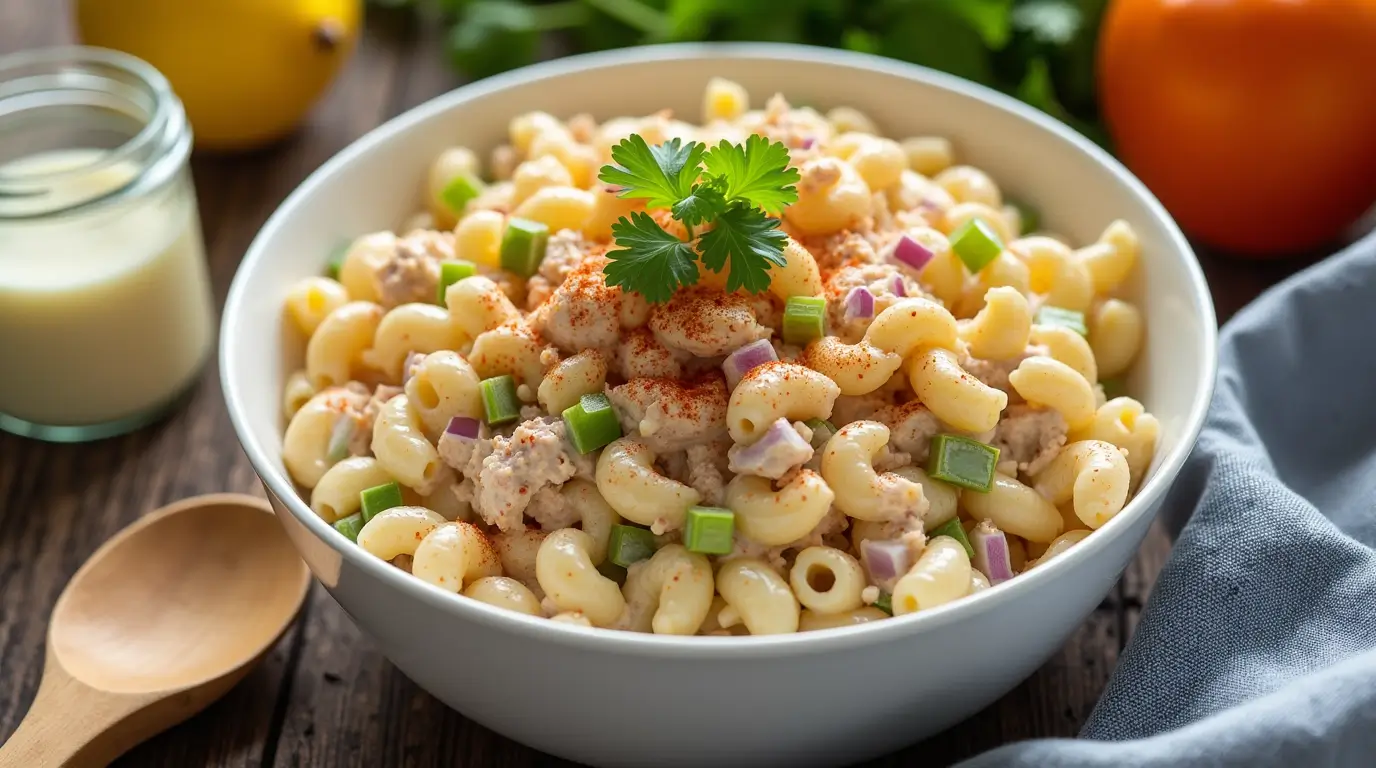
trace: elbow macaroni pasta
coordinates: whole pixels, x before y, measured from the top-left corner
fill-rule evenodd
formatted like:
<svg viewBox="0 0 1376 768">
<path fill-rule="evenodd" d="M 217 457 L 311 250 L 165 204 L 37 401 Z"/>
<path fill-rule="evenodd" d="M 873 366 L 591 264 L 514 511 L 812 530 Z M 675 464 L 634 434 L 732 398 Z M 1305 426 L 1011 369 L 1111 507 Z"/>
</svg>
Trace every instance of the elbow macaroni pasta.
<svg viewBox="0 0 1376 768">
<path fill-rule="evenodd" d="M 1129 397 L 1117 397 L 1098 407 L 1093 421 L 1088 428 L 1071 436 L 1071 442 L 1083 440 L 1099 440 L 1120 448 L 1125 455 L 1131 477 L 1131 485 L 1135 488 L 1140 482 L 1151 462 L 1160 431 L 1159 421 L 1146 411 L 1141 403 Z"/>
<path fill-rule="evenodd" d="M 946 536 L 938 536 L 928 542 L 922 554 L 908 572 L 895 583 L 892 599 L 892 607 L 895 616 L 931 609 L 955 600 L 968 594 L 972 584 L 972 569 L 968 555 L 962 545 L 954 539 Z"/>
<path fill-rule="evenodd" d="M 1091 529 L 1097 529 L 1118 513 L 1125 504 L 1130 484 L 1130 474 L 1126 460 L 1121 451 L 1109 443 L 1096 440 L 1083 440 L 1066 445 L 1052 463 L 1036 476 L 1034 488 L 1057 506 L 1071 500 L 1076 515 Z"/>
<path fill-rule="evenodd" d="M 995 287 L 988 290 L 984 297 L 984 306 L 973 319 L 961 322 L 959 329 L 960 337 L 968 346 L 970 355 L 977 358 L 995 360 L 1010 358 L 1022 354 L 1028 343 L 1032 328 L 1032 315 L 1026 297 L 1016 289 L 1009 287 Z"/>
<path fill-rule="evenodd" d="M 768 478 L 745 474 L 738 475 L 727 484 L 724 497 L 726 506 L 735 512 L 737 528 L 750 539 L 766 546 L 783 546 L 804 537 L 817 526 L 830 509 L 835 497 L 831 487 L 815 472 L 809 469 L 802 469 L 777 492 Z"/>
<path fill-rule="evenodd" d="M 831 547 L 809 547 L 799 553 L 790 572 L 790 584 L 799 603 L 807 609 L 817 614 L 834 614 L 851 612 L 861 609 L 863 605 L 861 594 L 867 584 L 865 574 L 859 562 L 850 554 Z"/>
<path fill-rule="evenodd" d="M 578 403 L 583 395 L 602 392 L 605 386 L 608 370 L 607 362 L 601 353 L 596 350 L 585 350 L 563 360 L 553 366 L 546 372 L 537 389 L 537 400 L 541 407 L 552 414 L 562 414 L 564 410 Z"/>
<path fill-rule="evenodd" d="M 384 373 L 389 380 L 396 381 L 401 378 L 401 366 L 410 352 L 428 353 L 453 349 L 462 345 L 464 338 L 453 325 L 446 310 L 433 305 L 412 303 L 399 306 L 386 313 L 377 327 L 371 348 L 363 353 L 362 359 L 364 363 Z"/>
<path fill-rule="evenodd" d="M 983 383 L 962 369 L 953 351 L 938 347 L 928 347 L 918 351 L 910 358 L 907 369 L 908 379 L 917 398 L 942 421 L 959 430 L 977 434 L 987 432 L 995 427 L 1008 401 L 1007 394 Z"/>
<path fill-rule="evenodd" d="M 413 553 L 412 574 L 424 581 L 452 592 L 460 592 L 465 584 L 481 578 L 500 576 L 501 568 L 496 554 L 480 529 L 468 522 L 446 522 L 425 535 Z"/>
<path fill-rule="evenodd" d="M 1083 429 L 1093 420 L 1096 406 L 1095 396 L 1092 385 L 1079 373 L 1068 365 L 1050 357 L 1034 356 L 1023 360 L 1015 371 L 1009 374 L 1009 381 L 1014 390 L 1031 404 L 1046 406 L 1060 413 L 1071 430 Z"/>
<path fill-rule="evenodd" d="M 874 456 L 889 442 L 890 430 L 884 424 L 871 421 L 858 421 L 843 427 L 825 445 L 821 462 L 822 477 L 836 494 L 835 503 L 840 510 L 849 516 L 860 520 L 881 521 L 898 519 L 911 511 L 925 512 L 925 500 L 922 486 L 894 473 L 876 473 L 873 464 Z"/>
<path fill-rule="evenodd" d="M 1112 378 L 1125 373 L 1133 363 L 1143 343 L 1144 321 L 1139 310 L 1131 304 L 1115 299 L 1108 299 L 1094 309 L 1087 319 L 1090 345 L 1093 351 L 1101 377 Z"/>
<path fill-rule="evenodd" d="M 424 495 L 432 492 L 443 477 L 441 463 L 436 448 L 425 436 L 419 419 L 410 407 L 407 395 L 397 395 L 382 406 L 375 420 L 371 448 L 379 464 L 400 483 Z"/>
<path fill-rule="evenodd" d="M 343 285 L 336 281 L 325 277 L 311 277 L 298 282 L 289 292 L 285 302 L 288 313 L 296 325 L 307 337 L 311 336 L 327 316 L 349 301 L 349 295 Z"/>
<path fill-rule="evenodd" d="M 761 561 L 753 559 L 733 559 L 722 565 L 717 575 L 717 590 L 728 606 L 721 611 L 718 621 L 724 628 L 742 622 L 752 635 L 791 633 L 798 631 L 800 608 L 798 602 L 788 585 L 780 575 Z"/>
<path fill-rule="evenodd" d="M 500 608 L 533 616 L 543 616 L 538 598 L 526 587 L 515 579 L 503 576 L 480 577 L 464 588 L 462 594 L 467 597 Z"/>
<path fill-rule="evenodd" d="M 627 620 L 632 630 L 659 634 L 688 635 L 696 634 L 706 618 L 713 602 L 715 589 L 711 565 L 705 556 L 690 552 L 680 544 L 670 544 L 663 547 L 647 560 L 632 565 L 627 574 L 625 589 Z"/>
<path fill-rule="evenodd" d="M 1048 543 L 1061 534 L 1063 522 L 1061 514 L 1054 505 L 1036 491 L 1012 477 L 996 473 L 993 485 L 988 493 L 972 493 L 962 494 L 960 504 L 972 520 L 991 520 L 995 526 L 1006 533 L 1017 536 L 1032 542 Z"/>
<path fill-rule="evenodd" d="M 798 421 L 814 418 L 826 419 L 831 416 L 833 405 L 840 393 L 838 385 L 821 373 L 801 365 L 786 363 L 775 363 L 754 368 L 746 374 L 732 391 L 727 410 L 727 423 L 732 439 L 741 444 L 752 443 L 779 418 Z"/>
<path fill-rule="evenodd" d="M 643 443 L 629 438 L 622 438 L 605 447 L 598 460 L 595 474 L 597 490 L 616 513 L 633 522 L 650 527 L 657 532 L 680 529 L 689 508 L 701 502 L 701 494 L 695 489 L 659 474 L 653 467 L 655 453 Z"/>
<path fill-rule="evenodd" d="M 363 363 L 364 354 L 372 347 L 374 338 L 385 314 L 381 306 L 369 302 L 355 301 L 341 306 L 324 318 L 311 336 L 306 349 L 306 372 L 311 384 L 318 391 L 333 386 L 339 386 L 351 381 L 353 372 Z"/>
<path fill-rule="evenodd" d="M 357 512 L 360 506 L 360 493 L 366 489 L 392 482 L 392 477 L 374 457 L 355 456 L 344 459 L 330 467 L 321 477 L 311 493 L 310 506 L 325 522 L 331 523 Z"/>
<path fill-rule="evenodd" d="M 1046 347 L 1051 358 L 1065 364 L 1081 375 L 1087 382 L 1094 383 L 1099 380 L 1097 365 L 1094 354 L 1087 340 L 1075 331 L 1063 326 L 1034 325 L 1029 336 L 1030 343 Z"/>
<path fill-rule="evenodd" d="M 483 415 L 479 376 L 462 356 L 452 350 L 442 350 L 431 353 L 421 360 L 404 387 L 409 404 L 419 419 L 428 438 L 438 439 L 454 416 L 478 418 Z"/>
<path fill-rule="evenodd" d="M 1043 234 L 1023 236 L 1026 207 L 1008 204 L 997 182 L 943 137 L 886 138 L 864 114 L 842 105 L 823 114 L 775 96 L 753 110 L 741 84 L 716 78 L 702 92 L 704 126 L 664 113 L 607 119 L 532 111 L 512 118 L 504 145 L 487 147 L 446 147 L 432 157 L 402 230 L 366 233 L 350 241 L 333 275 L 298 278 L 282 295 L 284 338 L 301 363 L 284 381 L 282 461 L 315 514 L 327 523 L 360 519 L 361 493 L 396 482 L 404 505 L 336 529 L 366 551 L 450 594 L 589 631 L 622 630 L 681 635 L 760 635 L 858 625 L 931 608 L 992 587 L 954 538 L 930 535 L 949 523 L 995 526 L 1007 535 L 1010 565 L 1019 574 L 1063 553 L 1119 513 L 1150 468 L 1162 427 L 1138 399 L 1107 396 L 1143 350 L 1146 323 L 1133 297 L 1135 271 L 1153 266 L 1131 225 L 1113 220 L 1092 243 Z M 715 223 L 687 226 L 596 178 L 613 145 L 634 133 L 653 146 L 674 139 L 713 146 L 758 135 L 783 148 L 799 175 L 796 202 L 776 212 L 781 262 L 766 267 L 769 282 L 727 294 L 732 257 L 717 272 L 700 263 L 696 285 L 660 304 L 603 279 L 616 223 L 641 210 L 691 248 Z M 936 480 L 923 466 L 961 474 L 959 461 L 932 455 L 937 434 L 984 442 L 1001 450 L 989 489 L 973 477 Z M 947 236 L 978 217 L 1005 246 L 991 262 L 971 274 Z M 536 240 L 528 275 L 503 269 L 503 240 L 516 216 L 546 225 L 549 237 Z M 782 322 L 787 303 L 805 297 L 823 311 L 821 333 Z M 484 399 L 484 379 L 512 376 L 517 400 L 498 409 Z M 589 395 L 605 395 L 612 412 L 593 417 L 596 447 L 575 408 Z M 462 174 L 480 185 L 474 199 L 455 207 L 441 193 Z M 1042 307 L 1084 313 L 1085 335 L 1068 323 L 1035 322 Z M 476 273 L 431 294 L 453 258 L 476 264 Z M 758 339 L 757 358 L 724 372 L 723 359 Z M 717 515 L 689 512 L 700 504 L 725 509 L 733 526 L 714 532 Z M 906 571 L 869 573 L 884 554 L 899 559 Z M 510 404 L 516 418 L 489 421 Z"/>
<path fill-rule="evenodd" d="M 537 579 L 548 600 L 561 611 L 580 611 L 594 626 L 610 626 L 620 618 L 627 604 L 617 584 L 597 571 L 590 554 L 593 543 L 589 535 L 577 529 L 564 529 L 550 534 L 541 544 L 536 560 Z"/>
</svg>

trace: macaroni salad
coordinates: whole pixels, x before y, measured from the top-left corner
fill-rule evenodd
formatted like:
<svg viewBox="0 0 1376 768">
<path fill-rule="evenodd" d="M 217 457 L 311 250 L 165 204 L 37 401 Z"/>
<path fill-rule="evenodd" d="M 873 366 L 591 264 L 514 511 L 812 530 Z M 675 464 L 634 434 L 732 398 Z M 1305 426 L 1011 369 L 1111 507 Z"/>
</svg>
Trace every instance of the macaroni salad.
<svg viewBox="0 0 1376 768">
<path fill-rule="evenodd" d="M 330 261 L 328 276 L 306 278 L 288 291 L 285 314 L 306 339 L 303 368 L 286 381 L 283 462 L 317 514 L 363 550 L 442 589 L 510 610 L 582 626 L 681 635 L 773 634 L 848 626 L 934 608 L 1011 579 L 1065 552 L 1120 512 L 1149 468 L 1160 426 L 1120 385 L 1144 341 L 1143 315 L 1117 293 L 1138 259 L 1138 240 L 1125 221 L 1110 222 L 1097 241 L 1076 247 L 1038 228 L 1033 211 L 1010 202 L 988 173 L 956 162 L 950 142 L 934 137 L 884 139 L 865 115 L 845 107 L 823 114 L 776 96 L 754 110 L 740 85 L 716 78 L 706 88 L 703 126 L 688 124 L 668 112 L 607 120 L 532 112 L 511 120 L 509 142 L 493 150 L 483 175 L 473 150 L 455 146 L 434 159 L 426 186 L 426 209 L 398 229 L 359 236 Z"/>
</svg>

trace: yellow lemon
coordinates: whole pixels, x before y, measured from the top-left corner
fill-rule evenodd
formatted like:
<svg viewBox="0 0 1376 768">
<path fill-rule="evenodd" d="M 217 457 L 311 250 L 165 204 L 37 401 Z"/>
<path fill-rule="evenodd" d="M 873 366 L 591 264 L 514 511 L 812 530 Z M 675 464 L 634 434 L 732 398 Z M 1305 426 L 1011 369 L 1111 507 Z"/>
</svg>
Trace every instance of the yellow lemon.
<svg viewBox="0 0 1376 768">
<path fill-rule="evenodd" d="M 258 146 L 286 135 L 298 125 L 354 49 L 362 14 L 360 0 L 77 0 L 76 15 L 80 35 L 86 44 L 125 51 L 145 60 L 164 73 L 184 104 L 198 147 L 210 149 L 243 149 Z"/>
</svg>

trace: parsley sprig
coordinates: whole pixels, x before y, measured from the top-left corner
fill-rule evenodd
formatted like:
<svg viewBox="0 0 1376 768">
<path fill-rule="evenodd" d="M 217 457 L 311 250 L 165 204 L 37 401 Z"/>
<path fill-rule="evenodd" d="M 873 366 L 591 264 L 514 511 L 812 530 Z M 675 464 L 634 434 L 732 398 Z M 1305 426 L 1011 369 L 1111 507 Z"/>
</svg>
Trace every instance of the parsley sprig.
<svg viewBox="0 0 1376 768">
<path fill-rule="evenodd" d="M 673 218 L 685 226 L 687 242 L 662 228 L 651 215 L 637 210 L 611 226 L 617 249 L 606 254 L 611 261 L 604 269 L 606 283 L 640 294 L 653 304 L 667 301 L 678 288 L 696 284 L 700 276 L 698 264 L 718 274 L 729 265 L 726 289 L 761 293 L 770 286 L 769 265 L 786 266 L 783 251 L 787 236 L 779 229 L 779 219 L 771 216 L 797 200 L 798 170 L 788 167 L 789 155 L 784 145 L 752 134 L 743 145 L 723 141 L 710 149 L 700 142 L 683 142 L 677 138 L 652 146 L 635 133 L 611 149 L 614 164 L 602 167 L 599 180 L 622 188 L 619 197 L 644 200 L 648 209 L 669 209 Z M 710 224 L 711 228 L 698 234 L 695 229 Z"/>
</svg>

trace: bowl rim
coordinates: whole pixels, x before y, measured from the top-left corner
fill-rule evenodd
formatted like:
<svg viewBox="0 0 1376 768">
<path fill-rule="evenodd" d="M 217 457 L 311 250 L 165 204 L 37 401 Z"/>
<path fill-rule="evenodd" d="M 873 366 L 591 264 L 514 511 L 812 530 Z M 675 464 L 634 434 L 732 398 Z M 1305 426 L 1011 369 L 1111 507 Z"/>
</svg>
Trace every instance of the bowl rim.
<svg viewBox="0 0 1376 768">
<path fill-rule="evenodd" d="M 1127 169 L 1098 145 L 1046 114 L 991 88 L 919 65 L 856 52 L 787 43 L 674 43 L 575 55 L 532 65 L 470 83 L 436 96 L 388 120 L 356 139 L 311 173 L 281 203 L 258 232 L 237 269 L 223 309 L 219 355 L 222 388 L 231 423 L 250 462 L 264 484 L 312 535 L 328 545 L 353 567 L 393 589 L 402 590 L 428 606 L 465 620 L 554 644 L 598 652 L 677 659 L 760 658 L 850 650 L 893 641 L 962 620 L 1026 597 L 1077 564 L 1092 558 L 1120 536 L 1170 487 L 1199 436 L 1213 393 L 1217 366 L 1217 322 L 1204 274 L 1186 238 L 1155 196 Z M 239 395 L 237 355 L 230 350 L 243 348 L 234 320 L 245 309 L 248 276 L 267 258 L 268 244 L 295 209 L 329 176 L 396 134 L 466 102 L 516 86 L 572 74 L 668 60 L 715 58 L 820 63 L 896 76 L 986 102 L 1053 133 L 1091 157 L 1144 202 L 1147 212 L 1161 223 L 1182 259 L 1202 328 L 1196 397 L 1184 419 L 1180 441 L 1159 460 L 1158 468 L 1118 515 L 1085 541 L 1041 567 L 990 590 L 930 610 L 861 625 L 785 635 L 753 636 L 670 636 L 574 626 L 467 600 L 411 576 L 351 545 L 313 512 L 252 433 Z"/>
</svg>

